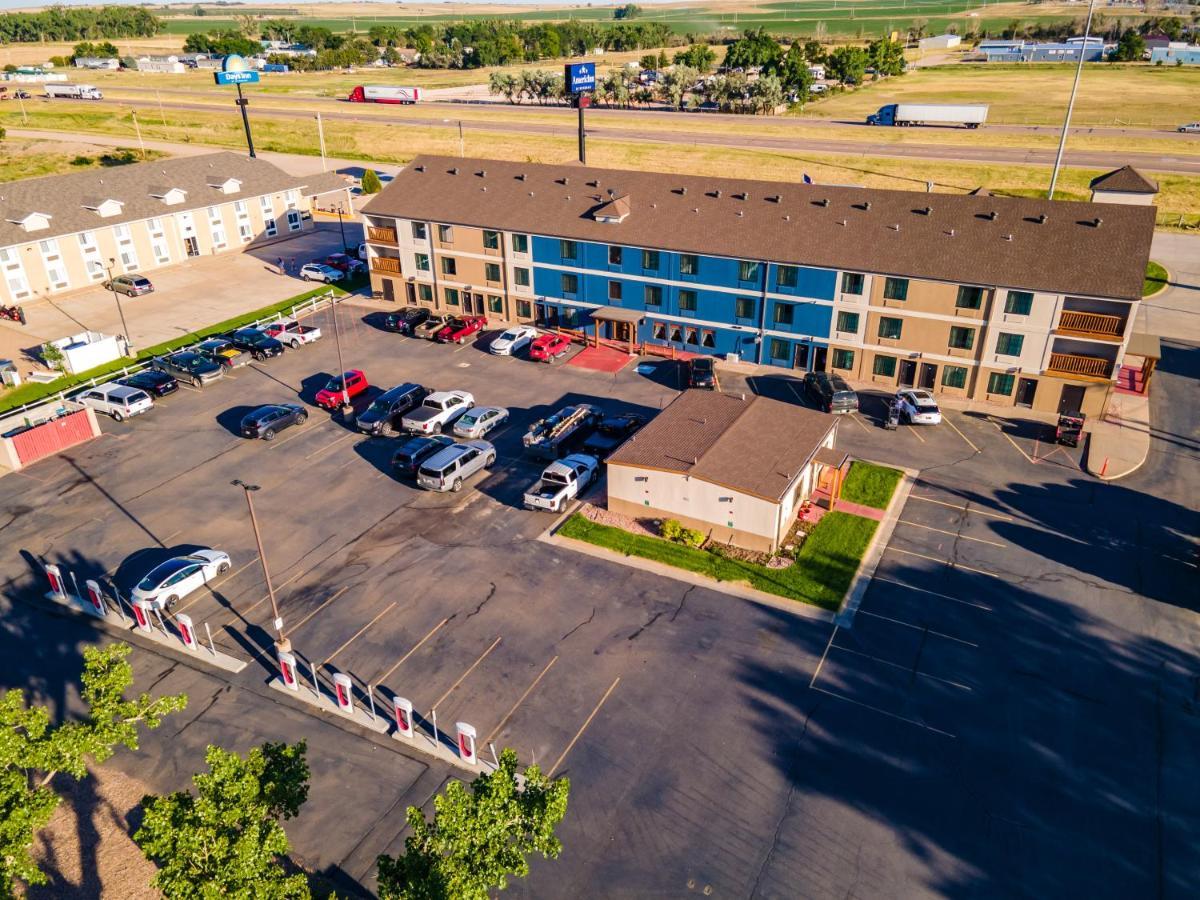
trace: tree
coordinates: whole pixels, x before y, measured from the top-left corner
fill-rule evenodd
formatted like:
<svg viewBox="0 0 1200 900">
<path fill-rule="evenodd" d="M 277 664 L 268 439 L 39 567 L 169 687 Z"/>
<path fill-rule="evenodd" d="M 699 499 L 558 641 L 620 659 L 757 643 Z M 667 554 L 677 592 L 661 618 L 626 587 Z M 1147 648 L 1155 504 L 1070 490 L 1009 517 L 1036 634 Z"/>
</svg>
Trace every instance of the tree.
<svg viewBox="0 0 1200 900">
<path fill-rule="evenodd" d="M 804 56 L 810 63 L 815 65 L 824 63 L 828 57 L 823 44 L 815 40 L 806 41 L 803 48 Z"/>
<path fill-rule="evenodd" d="M 382 183 L 377 173 L 372 169 L 368 168 L 364 172 L 361 179 L 361 190 L 363 194 L 374 194 L 382 191 Z"/>
<path fill-rule="evenodd" d="M 657 54 L 651 53 L 642 56 L 639 60 L 639 66 L 643 69 L 654 70 L 658 64 L 658 58 Z"/>
<path fill-rule="evenodd" d="M 886 38 L 882 38 L 871 43 L 868 48 L 867 53 L 868 65 L 874 68 L 878 76 L 893 76 L 905 74 L 906 66 L 903 44 Z"/>
<path fill-rule="evenodd" d="M 255 16 L 247 14 L 236 14 L 234 18 L 238 31 L 247 38 L 255 39 L 259 37 L 260 33 L 259 23 Z"/>
<path fill-rule="evenodd" d="M 1131 27 L 1122 34 L 1116 48 L 1109 57 L 1112 61 L 1140 61 L 1143 57 L 1146 47 L 1144 37 Z"/>
<path fill-rule="evenodd" d="M 142 799 L 144 819 L 134 838 L 146 857 L 160 866 L 153 883 L 170 900 L 177 898 L 252 897 L 273 900 L 310 897 L 304 874 L 287 875 L 278 859 L 289 851 L 289 843 L 279 820 L 294 818 L 307 798 L 310 771 L 305 759 L 306 745 L 303 740 L 294 745 L 267 743 L 250 751 L 244 759 L 236 753 L 209 745 L 205 758 L 210 771 L 194 775 L 197 796 L 185 790 L 165 796 L 148 795 Z"/>
<path fill-rule="evenodd" d="M 664 73 L 660 82 L 660 86 L 667 101 L 671 106 L 677 109 L 682 109 L 687 95 L 699 77 L 699 73 L 696 69 L 682 65 L 676 65 L 669 71 Z"/>
<path fill-rule="evenodd" d="M 778 78 L 784 91 L 795 94 L 795 102 L 802 103 L 807 102 L 809 95 L 809 91 L 814 79 L 809 70 L 809 63 L 805 56 L 804 48 L 798 42 L 792 44 L 783 59 L 773 68 L 773 72 Z"/>
<path fill-rule="evenodd" d="M 730 69 L 758 67 L 766 68 L 776 63 L 783 55 L 781 46 L 764 28 L 753 30 L 746 30 L 741 38 L 730 46 L 725 59 L 725 67 Z"/>
<path fill-rule="evenodd" d="M 828 76 L 845 84 L 861 84 L 867 65 L 867 54 L 864 49 L 857 47 L 842 46 L 835 49 L 828 55 L 826 64 Z"/>
<path fill-rule="evenodd" d="M 110 42 L 106 41 L 96 43 L 86 41 L 75 44 L 71 55 L 74 59 L 80 57 L 103 58 L 120 58 L 120 53 L 117 47 Z"/>
<path fill-rule="evenodd" d="M 778 77 L 773 74 L 762 74 L 751 87 L 751 101 L 754 111 L 758 113 L 774 113 L 777 107 L 784 101 L 784 89 Z"/>
<path fill-rule="evenodd" d="M 619 20 L 626 20 L 634 18 L 642 13 L 642 8 L 632 3 L 628 3 L 615 8 L 613 14 L 613 18 Z"/>
<path fill-rule="evenodd" d="M 381 900 L 486 900 L 492 890 L 505 890 L 509 877 L 524 877 L 530 871 L 527 857 L 536 851 L 549 858 L 558 858 L 562 845 L 553 832 L 566 814 L 569 786 L 567 778 L 549 779 L 534 765 L 524 771 L 524 786 L 518 785 L 516 752 L 505 748 L 494 772 L 480 774 L 468 788 L 454 779 L 434 802 L 434 817 L 430 822 L 419 808 L 409 807 L 406 815 L 411 832 L 405 843 L 405 855 L 395 858 L 382 855 L 378 858 L 378 883 Z"/>
<path fill-rule="evenodd" d="M 250 56 L 261 51 L 261 44 L 246 37 L 236 30 L 218 30 L 207 33 L 201 32 L 191 34 L 185 39 L 184 52 L 204 53 L 222 56 L 234 54 L 244 56 Z"/>
<path fill-rule="evenodd" d="M 683 51 L 678 52 L 674 55 L 673 62 L 677 65 L 685 65 L 695 69 L 702 74 L 710 72 L 716 59 L 716 54 L 708 44 L 696 44 Z"/>
<path fill-rule="evenodd" d="M 139 724 L 154 730 L 166 715 L 186 707 L 187 697 L 181 694 L 152 699 L 145 693 L 130 701 L 123 695 L 132 683 L 132 669 L 126 660 L 131 647 L 116 643 L 105 648 L 85 648 L 81 695 L 88 712 L 82 719 L 52 725 L 50 712 L 43 706 L 28 706 L 22 690 L 9 690 L 0 699 L 0 898 L 13 897 L 15 878 L 33 886 L 48 881 L 29 853 L 36 832 L 45 826 L 61 800 L 50 783 L 60 771 L 77 779 L 86 778 L 88 762 L 98 766 L 112 756 L 119 745 L 136 750 L 139 744 Z"/>
</svg>

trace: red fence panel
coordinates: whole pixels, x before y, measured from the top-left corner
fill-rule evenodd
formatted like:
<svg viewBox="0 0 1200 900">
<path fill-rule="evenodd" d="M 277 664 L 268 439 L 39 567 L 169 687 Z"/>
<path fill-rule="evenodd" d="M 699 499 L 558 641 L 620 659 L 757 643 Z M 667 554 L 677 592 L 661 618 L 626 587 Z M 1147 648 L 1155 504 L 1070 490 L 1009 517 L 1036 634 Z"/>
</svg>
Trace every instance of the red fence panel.
<svg viewBox="0 0 1200 900">
<path fill-rule="evenodd" d="M 87 412 L 83 409 L 36 426 L 11 438 L 13 446 L 22 465 L 25 466 L 97 436 L 93 431 Z"/>
</svg>

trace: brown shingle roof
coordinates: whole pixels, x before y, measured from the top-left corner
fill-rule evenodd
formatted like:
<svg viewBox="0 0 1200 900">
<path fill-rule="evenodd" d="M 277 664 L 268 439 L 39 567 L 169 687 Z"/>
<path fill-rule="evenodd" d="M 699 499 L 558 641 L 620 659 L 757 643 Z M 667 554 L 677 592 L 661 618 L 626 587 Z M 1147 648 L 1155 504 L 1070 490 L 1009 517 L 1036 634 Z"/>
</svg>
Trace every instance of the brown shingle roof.
<svg viewBox="0 0 1200 900">
<path fill-rule="evenodd" d="M 366 205 L 364 213 L 632 246 L 992 286 L 1139 299 L 1155 221 L 1154 207 L 894 191 L 483 160 L 421 156 Z M 620 224 L 595 222 L 592 212 L 609 201 L 608 188 L 631 198 L 631 214 Z"/>
<path fill-rule="evenodd" d="M 1127 165 L 1099 176 L 1092 180 L 1089 185 L 1092 190 L 1146 194 L 1156 194 L 1159 190 L 1158 183 L 1145 176 L 1132 166 Z"/>
<path fill-rule="evenodd" d="M 607 461 L 611 464 L 675 472 L 772 500 L 778 501 L 836 423 L 834 417 L 768 398 L 697 390 L 684 391 L 652 421 L 627 441 Z"/>
</svg>

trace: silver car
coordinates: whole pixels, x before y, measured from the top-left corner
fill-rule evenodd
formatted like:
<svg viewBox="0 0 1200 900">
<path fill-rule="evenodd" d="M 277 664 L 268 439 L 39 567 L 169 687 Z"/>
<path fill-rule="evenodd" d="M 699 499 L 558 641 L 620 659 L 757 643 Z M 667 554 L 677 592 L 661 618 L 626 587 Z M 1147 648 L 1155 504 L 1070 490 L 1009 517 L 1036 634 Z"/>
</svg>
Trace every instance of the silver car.
<svg viewBox="0 0 1200 900">
<path fill-rule="evenodd" d="M 456 437 L 469 438 L 481 438 L 509 419 L 509 411 L 503 408 L 493 407 L 473 407 L 457 419 L 453 427 L 453 433 Z"/>
<path fill-rule="evenodd" d="M 473 440 L 448 447 L 438 452 L 422 463 L 417 472 L 417 484 L 424 489 L 440 492 L 460 491 L 465 480 L 475 472 L 493 465 L 496 459 L 495 448 L 490 442 L 479 440 Z"/>
</svg>

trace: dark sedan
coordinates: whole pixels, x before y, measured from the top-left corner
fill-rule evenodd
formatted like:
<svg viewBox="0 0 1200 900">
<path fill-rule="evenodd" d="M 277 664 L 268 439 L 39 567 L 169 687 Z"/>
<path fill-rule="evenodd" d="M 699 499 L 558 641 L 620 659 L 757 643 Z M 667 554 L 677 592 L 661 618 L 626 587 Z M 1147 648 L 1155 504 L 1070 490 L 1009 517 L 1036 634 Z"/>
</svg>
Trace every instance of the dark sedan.
<svg viewBox="0 0 1200 900">
<path fill-rule="evenodd" d="M 243 436 L 249 438 L 260 438 L 267 441 L 272 441 L 278 432 L 294 425 L 301 425 L 307 418 L 307 413 L 303 406 L 292 404 L 276 404 L 259 407 L 245 416 L 240 423 L 240 431 Z"/>
<path fill-rule="evenodd" d="M 696 357 L 688 361 L 688 371 L 689 387 L 699 389 L 713 389 L 717 386 L 714 360 L 710 357 Z"/>
<path fill-rule="evenodd" d="M 260 361 L 282 355 L 285 346 L 278 340 L 269 336 L 254 328 L 242 328 L 227 336 L 227 340 L 236 348 L 250 353 L 255 359 Z"/>
<path fill-rule="evenodd" d="M 387 314 L 383 321 L 383 327 L 387 330 L 403 334 L 411 334 L 417 326 L 429 319 L 430 311 L 426 308 L 418 307 Z"/>
<path fill-rule="evenodd" d="M 151 369 L 147 369 L 117 380 L 119 384 L 140 389 L 156 397 L 163 397 L 178 390 L 178 380 L 168 373 Z"/>
<path fill-rule="evenodd" d="M 452 438 L 445 435 L 415 437 L 406 442 L 398 449 L 393 457 L 392 464 L 393 468 L 398 475 L 415 479 L 419 467 L 427 459 L 446 447 L 455 443 Z"/>
</svg>

